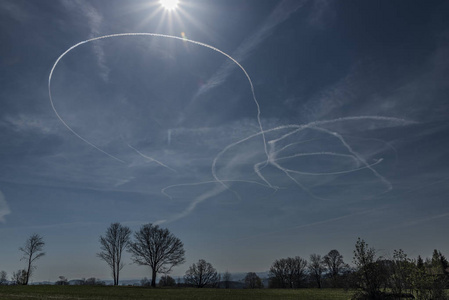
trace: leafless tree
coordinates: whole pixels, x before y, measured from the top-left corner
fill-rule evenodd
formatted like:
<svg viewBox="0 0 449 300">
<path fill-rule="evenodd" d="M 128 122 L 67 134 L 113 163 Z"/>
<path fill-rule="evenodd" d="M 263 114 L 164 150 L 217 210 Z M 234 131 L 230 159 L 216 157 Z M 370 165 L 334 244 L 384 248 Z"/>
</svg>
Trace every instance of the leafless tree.
<svg viewBox="0 0 449 300">
<path fill-rule="evenodd" d="M 144 277 L 144 278 L 140 280 L 140 285 L 144 287 L 148 287 L 151 286 L 151 281 L 146 277 Z"/>
<path fill-rule="evenodd" d="M 23 256 L 21 260 L 27 260 L 27 268 L 25 269 L 26 275 L 23 284 L 27 285 L 34 269 L 37 268 L 33 264 L 36 260 L 45 255 L 45 252 L 43 252 L 43 248 L 45 244 L 42 237 L 37 234 L 33 234 L 26 241 L 24 246 L 18 249 L 23 252 Z"/>
<path fill-rule="evenodd" d="M 13 284 L 20 285 L 25 285 L 25 284 L 27 277 L 27 273 L 25 269 L 21 270 L 16 271 L 18 272 L 13 272 L 11 279 L 13 283 Z"/>
<path fill-rule="evenodd" d="M 202 259 L 200 259 L 197 264 L 193 263 L 186 272 L 184 277 L 186 283 L 196 286 L 196 287 L 201 288 L 207 285 L 213 285 L 217 283 L 218 278 L 218 274 L 215 268 L 209 263 Z"/>
<path fill-rule="evenodd" d="M 348 265 L 344 263 L 343 258 L 343 257 L 338 251 L 334 249 L 335 250 L 331 250 L 328 254 L 324 256 L 323 260 L 329 271 L 329 275 L 331 276 L 332 280 L 332 284 L 334 288 L 338 286 L 338 277 L 344 270 L 348 268 Z"/>
<path fill-rule="evenodd" d="M 105 282 L 104 282 L 99 279 L 94 277 L 90 277 L 90 278 L 84 280 L 83 286 L 84 285 L 92 285 L 90 286 L 99 285 L 103 285 L 101 286 L 105 285 Z"/>
<path fill-rule="evenodd" d="M 99 240 L 101 245 L 100 249 L 103 250 L 96 255 L 103 260 L 109 265 L 112 270 L 114 285 L 119 285 L 119 278 L 120 270 L 124 267 L 124 263 L 122 261 L 122 254 L 125 250 L 129 243 L 131 235 L 131 231 L 127 226 L 123 226 L 119 223 L 114 223 L 109 226 L 106 231 L 105 236 L 100 236 Z"/>
<path fill-rule="evenodd" d="M 297 255 L 296 257 L 276 260 L 273 264 L 270 269 L 270 286 L 280 288 L 299 288 L 302 284 L 305 278 L 305 273 L 307 265 L 307 261 Z"/>
<path fill-rule="evenodd" d="M 158 284 L 161 287 L 172 287 L 176 285 L 176 281 L 172 277 L 168 275 L 165 275 L 161 277 Z"/>
<path fill-rule="evenodd" d="M 223 274 L 223 278 L 224 284 L 226 289 L 229 289 L 230 288 L 231 274 L 229 271 L 227 271 Z"/>
<path fill-rule="evenodd" d="M 308 267 L 309 269 L 310 274 L 315 280 L 319 288 L 323 287 L 322 286 L 322 273 L 326 271 L 326 267 L 324 261 L 321 257 L 321 255 L 316 254 L 312 254 L 310 257 L 310 262 Z"/>
<path fill-rule="evenodd" d="M 140 230 L 134 234 L 135 241 L 131 242 L 128 247 L 128 251 L 132 254 L 132 260 L 139 265 L 148 265 L 152 270 L 152 277 L 151 286 L 156 287 L 156 279 L 157 273 L 161 273 L 168 274 L 174 266 L 176 266 L 185 262 L 185 252 L 181 240 L 173 235 L 168 229 L 162 229 L 157 225 L 147 224 L 142 226 Z"/>
<path fill-rule="evenodd" d="M 5 271 L 1 271 L 0 274 L 0 285 L 6 284 L 7 282 L 7 272 Z"/>
<path fill-rule="evenodd" d="M 64 276 L 59 276 L 59 280 L 55 282 L 55 285 L 67 285 L 69 284 L 68 279 Z"/>
<path fill-rule="evenodd" d="M 257 274 L 253 272 L 248 272 L 250 273 L 247 273 L 244 279 L 245 283 L 245 287 L 250 289 L 254 289 L 263 288 L 263 284 L 260 278 Z"/>
</svg>

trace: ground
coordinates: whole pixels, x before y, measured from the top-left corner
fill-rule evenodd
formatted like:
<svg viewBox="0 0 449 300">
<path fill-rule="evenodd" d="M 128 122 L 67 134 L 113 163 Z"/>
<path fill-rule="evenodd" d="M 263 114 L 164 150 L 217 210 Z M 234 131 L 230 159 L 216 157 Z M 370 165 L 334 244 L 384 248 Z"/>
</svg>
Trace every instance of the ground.
<svg viewBox="0 0 449 300">
<path fill-rule="evenodd" d="M 245 289 L 237 290 L 215 289 L 176 288 L 172 289 L 156 289 L 136 287 L 114 287 L 108 286 L 102 287 L 80 286 L 0 286 L 0 299 L 66 299 L 93 299 L 97 300 L 106 299 L 130 299 L 165 299 L 169 300 L 176 299 L 188 299 L 203 300 L 212 299 L 216 300 L 225 299 L 252 299 L 265 300 L 278 299 L 327 300 L 331 299 L 336 300 L 351 299 L 352 292 L 347 292 L 342 289 L 310 289 L 288 290 L 272 289 L 250 290 Z"/>
</svg>

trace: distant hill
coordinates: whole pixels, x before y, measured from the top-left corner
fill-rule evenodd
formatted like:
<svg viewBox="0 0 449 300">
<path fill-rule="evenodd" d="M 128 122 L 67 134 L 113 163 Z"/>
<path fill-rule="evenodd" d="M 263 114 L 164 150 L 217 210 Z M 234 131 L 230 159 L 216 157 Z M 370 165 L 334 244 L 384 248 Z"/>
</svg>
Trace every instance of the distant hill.
<svg viewBox="0 0 449 300">
<path fill-rule="evenodd" d="M 231 273 L 231 277 L 230 288 L 235 289 L 239 289 L 244 288 L 244 279 L 247 273 L 239 272 L 237 273 Z M 129 279 L 125 280 L 120 280 L 120 285 L 131 286 L 140 286 L 141 279 Z M 268 287 L 268 283 L 269 271 L 263 272 L 255 272 L 262 280 L 264 287 Z M 36 282 L 31 283 L 31 285 L 54 285 L 56 282 L 46 281 Z M 82 283 L 82 279 L 72 279 L 68 281 L 69 285 L 78 285 Z M 112 285 L 114 280 L 108 279 L 105 280 L 101 279 L 99 280 L 103 282 L 107 285 Z M 173 276 L 173 277 L 177 283 L 179 279 L 183 283 L 183 276 Z M 219 286 L 224 289 L 225 283 L 221 281 Z M 12 282 L 9 283 L 12 284 Z"/>
</svg>

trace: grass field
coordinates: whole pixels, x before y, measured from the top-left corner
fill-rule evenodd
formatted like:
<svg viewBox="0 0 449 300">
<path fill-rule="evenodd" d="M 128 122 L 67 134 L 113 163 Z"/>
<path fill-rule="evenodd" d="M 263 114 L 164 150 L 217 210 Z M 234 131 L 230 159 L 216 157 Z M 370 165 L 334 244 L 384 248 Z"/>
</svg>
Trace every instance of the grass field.
<svg viewBox="0 0 449 300">
<path fill-rule="evenodd" d="M 123 299 L 127 300 L 136 299 L 190 299 L 201 300 L 212 299 L 216 300 L 225 299 L 256 299 L 260 300 L 269 299 L 333 300 L 350 299 L 352 294 L 341 289 L 325 289 L 321 290 L 315 289 L 284 290 L 274 289 L 250 290 L 204 289 L 185 288 L 173 289 L 155 289 L 135 287 L 115 287 L 107 286 L 103 287 L 87 286 L 0 286 L 0 299 L 53 299 L 75 299 L 79 300 L 84 299 L 95 299 L 99 300 L 108 299 Z"/>
</svg>

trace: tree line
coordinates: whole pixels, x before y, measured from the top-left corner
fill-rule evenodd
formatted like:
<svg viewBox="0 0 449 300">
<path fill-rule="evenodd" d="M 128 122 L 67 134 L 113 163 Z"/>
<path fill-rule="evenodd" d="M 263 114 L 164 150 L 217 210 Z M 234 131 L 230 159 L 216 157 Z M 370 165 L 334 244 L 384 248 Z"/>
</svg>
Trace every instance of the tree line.
<svg viewBox="0 0 449 300">
<path fill-rule="evenodd" d="M 278 259 L 273 262 L 269 270 L 268 280 L 264 279 L 268 288 L 286 288 L 293 289 L 306 287 L 323 288 L 343 288 L 355 290 L 354 299 L 397 299 L 414 298 L 426 300 L 435 299 L 448 299 L 445 290 L 448 286 L 449 278 L 449 262 L 440 251 L 434 250 L 431 258 L 423 259 L 419 256 L 411 260 L 403 250 L 394 250 L 392 257 L 388 258 L 377 255 L 378 251 L 359 238 L 356 243 L 351 267 L 337 250 L 332 250 L 323 256 L 319 254 L 311 254 L 309 260 L 297 256 Z M 169 274 L 174 267 L 185 263 L 185 251 L 182 241 L 167 229 L 151 224 L 146 224 L 133 234 L 129 228 L 119 223 L 112 223 L 103 235 L 99 236 L 100 248 L 97 257 L 107 263 L 111 270 L 114 285 L 119 285 L 120 273 L 124 266 L 122 255 L 128 251 L 134 264 L 151 267 L 151 279 L 144 278 L 141 282 L 142 286 L 156 287 L 157 276 L 160 275 L 159 286 L 182 286 L 231 288 L 233 284 L 230 273 L 219 274 L 212 264 L 202 259 L 190 266 L 183 277 L 183 283 L 179 278 L 177 283 Z M 27 263 L 25 268 L 13 273 L 11 281 L 16 284 L 27 285 L 36 267 L 36 260 L 45 255 L 43 237 L 34 233 L 28 238 L 23 246 L 18 249 L 23 253 L 22 259 Z M 243 281 L 243 288 L 264 288 L 263 279 L 253 272 L 248 272 Z M 104 282 L 94 278 L 80 280 L 80 284 L 104 284 Z M 8 283 L 6 271 L 0 271 L 0 284 Z M 68 284 L 67 278 L 61 276 L 57 284 Z"/>
</svg>

